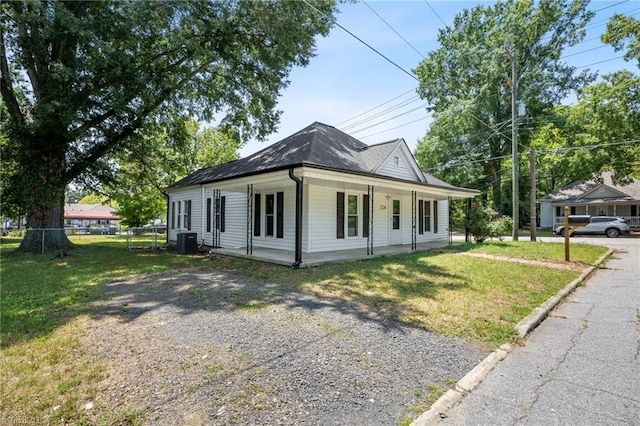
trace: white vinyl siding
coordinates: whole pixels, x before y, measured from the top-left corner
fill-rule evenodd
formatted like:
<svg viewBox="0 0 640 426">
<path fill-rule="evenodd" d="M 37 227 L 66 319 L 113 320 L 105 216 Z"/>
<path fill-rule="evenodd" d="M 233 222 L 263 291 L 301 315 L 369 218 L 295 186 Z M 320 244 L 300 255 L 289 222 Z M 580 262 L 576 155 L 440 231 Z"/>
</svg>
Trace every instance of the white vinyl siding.
<svg viewBox="0 0 640 426">
<path fill-rule="evenodd" d="M 202 195 L 200 187 L 187 188 L 175 193 L 171 193 L 169 197 L 169 222 L 168 237 L 170 241 L 177 241 L 177 234 L 185 232 L 194 232 L 198 233 L 198 241 L 202 241 L 201 228 L 202 221 L 201 212 L 203 205 Z M 185 225 L 185 207 L 188 201 L 191 201 L 190 231 Z M 175 207 L 175 227 L 172 229 L 172 218 L 174 214 L 173 210 Z"/>
<path fill-rule="evenodd" d="M 431 200 L 431 231 L 426 231 L 422 234 L 417 233 L 417 243 L 440 241 L 448 241 L 448 229 L 449 223 L 448 214 L 449 208 L 447 199 L 440 199 L 436 200 Z M 434 232 L 434 219 L 437 214 L 437 233 Z M 435 206 L 433 201 L 437 201 L 437 213 L 433 210 Z"/>
<path fill-rule="evenodd" d="M 410 153 L 404 145 L 400 145 L 388 156 L 384 162 L 378 169 L 376 173 L 383 175 L 406 180 L 417 180 L 418 177 L 414 168 L 415 162 Z"/>
<path fill-rule="evenodd" d="M 247 206 L 245 193 L 221 191 L 221 197 L 225 196 L 225 209 L 224 214 L 225 228 L 225 232 L 220 232 L 220 243 L 221 247 L 235 248 L 246 246 L 246 212 Z"/>
<path fill-rule="evenodd" d="M 295 186 L 287 186 L 289 187 L 279 188 L 262 193 L 261 232 L 261 236 L 253 236 L 253 247 L 262 247 L 293 251 L 295 250 L 295 199 L 296 195 Z M 267 228 L 266 214 L 266 194 L 273 195 L 274 208 L 273 221 L 273 235 L 265 236 Z M 277 192 L 283 192 L 283 238 L 277 238 Z M 243 232 L 246 232 L 246 204 L 243 216 L 244 224 Z M 244 234 L 246 241 L 246 233 Z"/>
<path fill-rule="evenodd" d="M 308 205 L 304 207 L 308 213 L 308 221 L 311 225 L 311 230 L 309 234 L 309 243 L 305 250 L 313 252 L 360 248 L 366 249 L 367 239 L 361 236 L 362 223 L 362 193 L 335 187 L 326 187 L 314 185 L 310 185 L 306 188 L 308 191 Z M 337 225 L 336 206 L 336 196 L 337 192 L 345 192 L 345 227 L 348 221 L 348 215 L 346 210 L 348 203 L 349 195 L 357 195 L 358 201 L 358 236 L 349 237 L 347 228 L 345 231 L 345 238 L 337 239 L 336 230 Z"/>
</svg>

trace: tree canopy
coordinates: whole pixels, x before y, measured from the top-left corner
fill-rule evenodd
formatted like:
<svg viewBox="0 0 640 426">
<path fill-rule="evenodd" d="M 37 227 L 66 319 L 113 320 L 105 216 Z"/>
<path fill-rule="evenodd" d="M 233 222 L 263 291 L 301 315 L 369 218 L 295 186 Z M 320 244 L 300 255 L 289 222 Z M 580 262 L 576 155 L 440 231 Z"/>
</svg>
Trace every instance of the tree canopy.
<svg viewBox="0 0 640 426">
<path fill-rule="evenodd" d="M 113 170 L 113 177 L 109 178 L 109 183 L 103 186 L 103 191 L 118 204 L 117 214 L 123 218 L 122 224 L 129 226 L 143 226 L 166 211 L 166 201 L 163 190 L 176 181 L 186 176 L 194 170 L 227 162 L 237 159 L 239 145 L 236 137 L 214 128 L 200 129 L 198 123 L 192 120 L 174 122 L 172 126 L 146 126 L 142 134 L 115 157 L 118 167 Z"/>
<path fill-rule="evenodd" d="M 261 2 L 252 0 L 154 1 L 34 1 L 0 2 L 0 91 L 8 116 L 3 158 L 11 162 L 2 180 L 3 212 L 19 210 L 27 216 L 29 227 L 62 227 L 62 209 L 65 188 L 70 182 L 100 176 L 114 165 L 110 161 L 116 153 L 126 150 L 147 123 L 165 123 L 175 116 L 192 117 L 207 121 L 216 120 L 220 129 L 242 140 L 252 137 L 263 138 L 275 128 L 279 118 L 275 105 L 292 67 L 306 65 L 315 52 L 315 36 L 328 34 L 336 7 L 334 0 L 316 0 L 312 3 L 323 15 L 304 2 L 277 0 Z M 62 236 L 50 248 L 66 245 L 67 239 Z"/>
<path fill-rule="evenodd" d="M 419 92 L 432 106 L 434 120 L 427 134 L 416 150 L 416 158 L 424 169 L 446 167 L 438 175 L 453 182 L 481 189 L 491 188 L 490 196 L 494 207 L 499 212 L 510 211 L 511 206 L 502 202 L 502 162 L 511 154 L 511 122 L 512 64 L 510 56 L 517 60 L 517 74 L 518 100 L 527 106 L 527 120 L 535 120 L 547 114 L 568 95 L 593 80 L 594 76 L 585 71 L 578 73 L 576 69 L 560 60 L 564 49 L 578 43 L 584 38 L 586 26 L 593 14 L 586 9 L 587 0 L 561 1 L 554 0 L 528 1 L 507 0 L 498 2 L 490 6 L 477 6 L 456 16 L 453 25 L 440 30 L 438 37 L 441 46 L 429 55 L 416 69 L 420 82 Z M 519 133 L 521 145 L 528 146 L 529 128 L 522 126 Z M 446 166 L 461 163 L 470 165 L 463 171 Z"/>
</svg>

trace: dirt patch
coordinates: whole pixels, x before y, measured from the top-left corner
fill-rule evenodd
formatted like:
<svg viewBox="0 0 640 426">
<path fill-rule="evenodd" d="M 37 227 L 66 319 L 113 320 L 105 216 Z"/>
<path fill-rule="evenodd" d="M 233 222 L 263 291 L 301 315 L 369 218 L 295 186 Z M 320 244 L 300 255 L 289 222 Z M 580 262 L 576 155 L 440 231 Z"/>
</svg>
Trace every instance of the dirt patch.
<svg viewBox="0 0 640 426">
<path fill-rule="evenodd" d="M 583 265 L 567 262 L 559 263 L 561 262 L 544 261 L 529 259 L 523 259 L 489 254 L 466 252 L 459 252 L 458 255 L 468 256 L 480 258 L 497 260 L 523 264 L 537 265 L 542 267 L 563 270 L 580 271 L 584 269 Z"/>
<path fill-rule="evenodd" d="M 105 299 L 95 305 L 95 314 L 88 326 L 87 350 L 106 367 L 104 380 L 100 383 L 93 410 L 97 416 L 103 408 L 124 412 L 143 412 L 147 424 L 396 424 L 410 416 L 429 386 L 456 381 L 471 369 L 489 353 L 459 339 L 447 338 L 336 300 L 314 297 L 274 284 L 269 284 L 236 275 L 207 270 L 182 270 L 166 274 L 129 278 L 106 285 Z"/>
</svg>

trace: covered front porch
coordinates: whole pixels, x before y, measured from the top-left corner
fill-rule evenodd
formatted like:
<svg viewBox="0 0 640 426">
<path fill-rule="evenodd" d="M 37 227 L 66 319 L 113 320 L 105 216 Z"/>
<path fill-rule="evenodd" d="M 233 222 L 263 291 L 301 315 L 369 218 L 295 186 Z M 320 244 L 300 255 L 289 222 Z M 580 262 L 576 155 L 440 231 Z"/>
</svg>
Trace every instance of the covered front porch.
<svg viewBox="0 0 640 426">
<path fill-rule="evenodd" d="M 564 206 L 569 206 L 570 210 L 569 215 L 576 215 L 607 216 L 621 217 L 627 220 L 630 228 L 635 231 L 640 230 L 640 217 L 638 213 L 640 209 L 640 204 L 630 203 L 626 200 L 617 202 L 610 200 L 590 200 L 587 202 L 583 200 L 569 202 L 565 201 L 552 204 L 554 213 L 554 224 L 564 222 Z"/>
<path fill-rule="evenodd" d="M 373 254 L 367 254 L 367 248 L 360 248 L 310 253 L 303 253 L 302 257 L 302 261 L 298 266 L 302 268 L 316 266 L 324 264 L 339 263 L 347 261 L 366 260 L 380 257 L 424 251 L 448 247 L 453 244 L 450 238 L 449 241 L 440 241 L 421 243 L 416 244 L 415 250 L 412 248 L 412 244 L 407 244 L 378 247 L 374 249 Z M 247 254 L 247 247 L 229 248 L 217 248 L 213 249 L 213 253 L 223 255 L 266 262 L 288 266 L 292 266 L 295 262 L 295 252 L 291 250 L 284 250 L 269 248 L 257 247 L 253 246 L 252 254 Z"/>
</svg>

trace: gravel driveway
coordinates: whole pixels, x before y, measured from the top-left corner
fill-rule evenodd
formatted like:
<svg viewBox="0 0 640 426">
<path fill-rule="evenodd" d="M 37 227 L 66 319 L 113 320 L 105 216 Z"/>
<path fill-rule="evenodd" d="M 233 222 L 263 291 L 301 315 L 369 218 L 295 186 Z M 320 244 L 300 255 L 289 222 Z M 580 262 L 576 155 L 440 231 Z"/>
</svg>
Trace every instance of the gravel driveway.
<svg viewBox="0 0 640 426">
<path fill-rule="evenodd" d="M 97 412 L 102 407 L 123 411 L 144 410 L 147 424 L 321 424 L 396 425 L 413 415 L 421 394 L 427 393 L 430 383 L 442 386 L 463 376 L 489 353 L 463 341 L 445 337 L 380 316 L 363 308 L 337 300 L 315 297 L 283 287 L 213 270 L 192 269 L 163 274 L 129 278 L 107 285 L 105 298 L 95 305 L 96 314 L 89 323 L 87 349 L 106 366 L 105 377 L 93 404 Z"/>
</svg>

